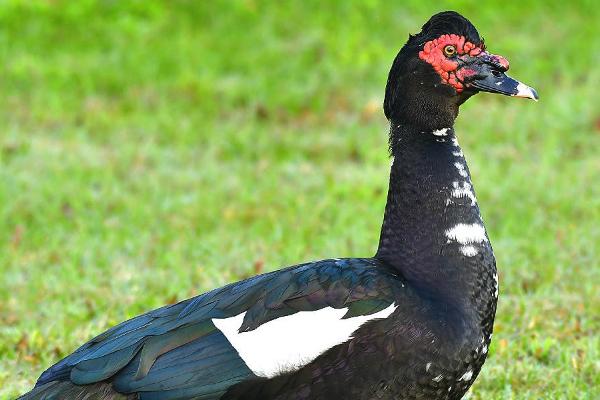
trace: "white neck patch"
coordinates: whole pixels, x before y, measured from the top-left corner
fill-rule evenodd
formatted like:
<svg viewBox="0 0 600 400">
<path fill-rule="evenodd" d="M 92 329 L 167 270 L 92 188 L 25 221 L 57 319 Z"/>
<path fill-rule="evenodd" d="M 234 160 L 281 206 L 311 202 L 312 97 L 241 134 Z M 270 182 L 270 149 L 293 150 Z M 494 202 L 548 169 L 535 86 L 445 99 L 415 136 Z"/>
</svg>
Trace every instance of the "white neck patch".
<svg viewBox="0 0 600 400">
<path fill-rule="evenodd" d="M 473 224 L 466 224 L 460 223 L 445 232 L 446 236 L 451 240 L 454 240 L 461 244 L 466 245 L 474 243 L 479 243 L 487 241 L 487 238 L 485 232 L 485 228 L 480 224 L 475 223 Z"/>
<path fill-rule="evenodd" d="M 286 372 L 295 371 L 308 364 L 329 349 L 352 338 L 353 333 L 362 325 L 370 320 L 388 318 L 398 306 L 392 304 L 385 309 L 373 314 L 342 319 L 348 308 L 337 309 L 329 307 L 314 311 L 302 311 L 270 321 L 249 332 L 239 332 L 246 312 L 224 319 L 212 319 L 213 323 L 225 336 L 254 374 L 261 377 L 271 378 Z"/>
<path fill-rule="evenodd" d="M 473 224 L 467 224 L 459 223 L 452 228 L 445 231 L 446 236 L 450 242 L 452 240 L 461 244 L 460 250 L 463 255 L 468 257 L 472 257 L 478 254 L 478 249 L 472 244 L 485 242 L 488 240 L 485 232 L 485 228 L 480 224 L 475 223 Z"/>
</svg>

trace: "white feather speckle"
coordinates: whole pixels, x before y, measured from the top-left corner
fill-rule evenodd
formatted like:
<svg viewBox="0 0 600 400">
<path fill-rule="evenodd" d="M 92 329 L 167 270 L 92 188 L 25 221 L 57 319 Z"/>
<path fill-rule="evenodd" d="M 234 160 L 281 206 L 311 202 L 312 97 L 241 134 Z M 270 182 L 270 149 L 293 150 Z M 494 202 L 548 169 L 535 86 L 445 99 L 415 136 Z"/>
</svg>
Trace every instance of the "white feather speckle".
<svg viewBox="0 0 600 400">
<path fill-rule="evenodd" d="M 459 162 L 455 162 L 454 165 L 457 169 L 459 173 L 462 177 L 467 177 L 468 175 L 464 165 L 463 164 Z"/>
<path fill-rule="evenodd" d="M 487 354 L 488 350 L 488 349 L 487 345 L 484 345 L 482 349 L 482 352 L 483 354 Z"/>
<path fill-rule="evenodd" d="M 499 287 L 498 274 L 496 273 L 494 273 L 495 289 L 494 293 L 494 297 L 496 297 L 497 299 L 499 292 Z"/>
<path fill-rule="evenodd" d="M 464 155 L 462 151 L 462 150 L 459 149 L 458 151 L 452 152 L 453 155 L 457 157 L 464 157 Z"/>
<path fill-rule="evenodd" d="M 435 382 L 439 382 L 443 379 L 443 375 L 440 374 L 433 378 L 431 379 Z"/>
<path fill-rule="evenodd" d="M 432 364 L 433 363 L 429 362 L 426 364 L 426 372 L 428 372 Z"/>
<path fill-rule="evenodd" d="M 461 378 L 458 379 L 458 381 L 470 381 L 473 375 L 473 371 L 470 369 L 462 375 Z"/>
<path fill-rule="evenodd" d="M 478 254 L 478 250 L 473 246 L 471 245 L 467 245 L 465 246 L 461 246 L 460 248 L 460 252 L 464 255 L 468 257 L 472 257 Z"/>
<path fill-rule="evenodd" d="M 448 128 L 443 128 L 441 129 L 432 131 L 433 135 L 438 136 L 447 136 L 447 134 Z"/>
<path fill-rule="evenodd" d="M 462 182 L 460 183 L 455 181 L 453 184 L 453 189 L 451 193 L 452 197 L 459 198 L 466 197 L 470 199 L 472 207 L 477 203 L 476 198 L 472 190 L 471 184 L 467 182 Z"/>
</svg>

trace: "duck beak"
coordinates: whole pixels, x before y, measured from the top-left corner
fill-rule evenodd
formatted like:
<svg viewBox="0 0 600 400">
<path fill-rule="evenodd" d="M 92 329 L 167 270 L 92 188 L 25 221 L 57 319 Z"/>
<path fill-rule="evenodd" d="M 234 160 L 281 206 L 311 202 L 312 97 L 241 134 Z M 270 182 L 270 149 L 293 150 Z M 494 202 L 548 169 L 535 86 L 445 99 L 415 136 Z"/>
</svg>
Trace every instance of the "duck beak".
<svg viewBox="0 0 600 400">
<path fill-rule="evenodd" d="M 481 91 L 501 94 L 514 97 L 528 98 L 536 101 L 540 98 L 535 90 L 521 82 L 516 80 L 505 74 L 509 67 L 508 61 L 502 57 L 485 52 L 475 58 L 474 62 L 467 66 L 469 76 L 467 86 Z"/>
</svg>

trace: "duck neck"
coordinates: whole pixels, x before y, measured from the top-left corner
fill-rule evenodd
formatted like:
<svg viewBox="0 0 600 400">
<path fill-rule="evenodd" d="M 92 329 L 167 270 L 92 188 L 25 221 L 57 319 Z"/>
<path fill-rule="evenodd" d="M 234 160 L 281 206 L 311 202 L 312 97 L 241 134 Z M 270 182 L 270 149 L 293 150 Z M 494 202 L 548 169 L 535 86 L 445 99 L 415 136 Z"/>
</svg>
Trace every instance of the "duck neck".
<svg viewBox="0 0 600 400">
<path fill-rule="evenodd" d="M 490 273 L 495 277 L 495 264 L 492 251 L 480 214 L 466 161 L 455 136 L 453 127 L 437 129 L 425 129 L 409 125 L 393 124 L 391 134 L 392 163 L 386 209 L 376 258 L 380 259 L 393 266 L 413 285 L 436 296 L 443 296 L 446 301 L 465 301 L 466 293 L 473 293 L 473 286 L 481 274 Z"/>
</svg>

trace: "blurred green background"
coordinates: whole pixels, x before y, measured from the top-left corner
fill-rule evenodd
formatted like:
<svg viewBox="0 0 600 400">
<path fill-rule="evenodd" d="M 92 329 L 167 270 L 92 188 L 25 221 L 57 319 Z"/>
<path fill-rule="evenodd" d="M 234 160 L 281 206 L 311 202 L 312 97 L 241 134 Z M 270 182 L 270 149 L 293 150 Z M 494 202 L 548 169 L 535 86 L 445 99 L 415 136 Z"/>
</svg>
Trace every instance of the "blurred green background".
<svg viewBox="0 0 600 400">
<path fill-rule="evenodd" d="M 453 8 L 471 19 L 485 38 L 489 49 L 510 59 L 512 75 L 535 87 L 542 97 L 540 103 L 483 94 L 463 105 L 457 128 L 471 171 L 500 271 L 501 292 L 493 346 L 484 370 L 468 395 L 472 399 L 600 399 L 600 67 L 600 8 L 597 2 L 521 1 L 453 1 L 449 2 L 395 1 L 35 1 L 0 1 L 0 398 L 11 398 L 28 389 L 44 369 L 94 335 L 127 318 L 247 276 L 307 260 L 375 254 L 388 180 L 387 123 L 380 111 L 388 69 L 399 47 L 435 12 Z"/>
</svg>

